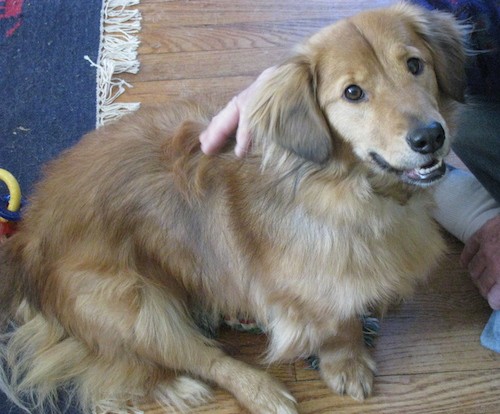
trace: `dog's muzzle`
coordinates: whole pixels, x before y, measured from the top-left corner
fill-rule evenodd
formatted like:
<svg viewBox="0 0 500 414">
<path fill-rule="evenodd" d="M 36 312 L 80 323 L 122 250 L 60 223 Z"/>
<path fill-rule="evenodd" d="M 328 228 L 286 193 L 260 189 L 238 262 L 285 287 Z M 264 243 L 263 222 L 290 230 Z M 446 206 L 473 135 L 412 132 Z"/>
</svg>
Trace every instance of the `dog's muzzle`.
<svg viewBox="0 0 500 414">
<path fill-rule="evenodd" d="M 411 169 L 397 169 L 390 165 L 383 157 L 376 153 L 372 152 L 370 154 L 373 161 L 382 169 L 395 174 L 405 183 L 423 187 L 433 184 L 436 181 L 443 177 L 446 172 L 446 166 L 442 158 L 434 158 L 424 165 Z"/>
<path fill-rule="evenodd" d="M 431 122 L 430 124 L 416 128 L 407 135 L 406 140 L 411 149 L 416 152 L 425 156 L 423 164 L 411 169 L 398 169 L 390 164 L 379 154 L 375 152 L 370 153 L 372 160 L 383 170 L 396 174 L 405 183 L 424 187 L 433 183 L 443 177 L 446 172 L 446 167 L 441 154 L 437 154 L 443 146 L 445 142 L 446 136 L 444 129 L 439 122 Z"/>
</svg>

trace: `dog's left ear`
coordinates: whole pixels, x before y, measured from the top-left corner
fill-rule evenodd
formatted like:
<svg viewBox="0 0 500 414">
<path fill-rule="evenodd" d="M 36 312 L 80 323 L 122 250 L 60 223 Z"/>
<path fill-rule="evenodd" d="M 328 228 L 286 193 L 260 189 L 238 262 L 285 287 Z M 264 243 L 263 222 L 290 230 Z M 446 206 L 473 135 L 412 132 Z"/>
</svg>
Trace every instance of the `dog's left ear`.
<svg viewBox="0 0 500 414">
<path fill-rule="evenodd" d="M 435 71 L 439 87 L 444 94 L 459 102 L 464 102 L 466 83 L 465 63 L 466 59 L 465 34 L 466 30 L 465 26 L 459 23 L 451 14 L 438 11 L 430 11 L 418 8 L 418 12 L 411 14 L 411 19 L 415 27 L 416 32 L 422 37 L 427 44 L 433 56 Z"/>
<path fill-rule="evenodd" d="M 309 61 L 305 56 L 297 56 L 278 67 L 268 80 L 262 85 L 250 107 L 250 127 L 253 136 L 265 140 L 269 140 L 305 159 L 321 164 L 328 160 L 332 152 L 332 138 L 328 125 L 316 99 L 316 77 Z"/>
</svg>

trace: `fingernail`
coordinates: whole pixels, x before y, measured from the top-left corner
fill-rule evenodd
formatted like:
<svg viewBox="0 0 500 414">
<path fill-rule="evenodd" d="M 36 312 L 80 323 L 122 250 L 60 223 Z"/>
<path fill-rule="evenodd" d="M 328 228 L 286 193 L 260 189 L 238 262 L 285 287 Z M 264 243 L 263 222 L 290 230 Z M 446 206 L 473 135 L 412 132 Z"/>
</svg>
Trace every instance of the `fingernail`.
<svg viewBox="0 0 500 414">
<path fill-rule="evenodd" d="M 202 142 L 201 139 L 201 135 L 200 137 L 200 145 L 201 143 L 200 147 L 203 153 L 208 154 L 209 149 L 209 145 L 205 142 Z"/>
<path fill-rule="evenodd" d="M 203 141 L 207 140 L 206 139 L 206 136 L 207 134 L 205 129 L 200 135 L 199 137 L 200 143 L 201 141 L 203 145 Z"/>
<path fill-rule="evenodd" d="M 247 151 L 245 147 L 239 146 L 237 145 L 234 150 L 237 157 L 242 158 L 247 155 Z"/>
<path fill-rule="evenodd" d="M 206 155 L 212 155 L 212 151 L 210 147 L 206 147 L 208 146 L 202 144 L 201 147 L 202 152 Z"/>
</svg>

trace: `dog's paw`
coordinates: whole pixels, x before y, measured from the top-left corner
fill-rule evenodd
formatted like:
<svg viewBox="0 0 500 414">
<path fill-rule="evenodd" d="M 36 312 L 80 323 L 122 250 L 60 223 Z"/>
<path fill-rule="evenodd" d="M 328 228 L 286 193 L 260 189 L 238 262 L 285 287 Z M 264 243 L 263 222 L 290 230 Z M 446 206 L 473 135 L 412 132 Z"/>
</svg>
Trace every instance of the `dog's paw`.
<svg viewBox="0 0 500 414">
<path fill-rule="evenodd" d="M 242 404 L 253 414 L 297 414 L 296 401 L 295 399 L 286 388 L 286 387 L 266 373 L 264 372 L 255 371 L 252 375 L 246 378 L 240 378 L 242 387 L 234 394 Z"/>
<path fill-rule="evenodd" d="M 341 395 L 345 394 L 351 396 L 354 400 L 362 401 L 371 394 L 375 367 L 375 363 L 367 351 L 353 356 L 349 351 L 343 352 L 339 351 L 338 353 L 330 354 L 325 358 L 321 358 L 320 367 L 321 375 L 325 382 L 332 390 Z"/>
<path fill-rule="evenodd" d="M 153 395 L 158 403 L 163 406 L 170 407 L 172 406 L 181 412 L 185 412 L 212 399 L 212 393 L 210 387 L 199 380 L 183 375 L 181 375 L 171 381 L 158 385 Z"/>
<path fill-rule="evenodd" d="M 252 413 L 259 414 L 297 414 L 298 412 L 296 408 L 296 400 L 283 385 L 273 380 L 266 384 L 263 384 L 265 388 L 261 388 L 255 397 L 251 411 Z"/>
</svg>

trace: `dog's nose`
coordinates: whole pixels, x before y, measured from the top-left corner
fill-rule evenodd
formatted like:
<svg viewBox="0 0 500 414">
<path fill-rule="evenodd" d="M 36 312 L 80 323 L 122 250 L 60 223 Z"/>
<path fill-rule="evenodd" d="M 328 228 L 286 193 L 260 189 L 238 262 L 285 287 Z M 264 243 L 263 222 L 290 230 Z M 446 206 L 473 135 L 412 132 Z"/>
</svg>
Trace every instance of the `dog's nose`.
<svg viewBox="0 0 500 414">
<path fill-rule="evenodd" d="M 437 122 L 432 122 L 426 126 L 417 128 L 408 134 L 407 141 L 412 149 L 417 152 L 424 154 L 434 153 L 443 146 L 445 139 L 445 132 L 441 124 Z"/>
</svg>

